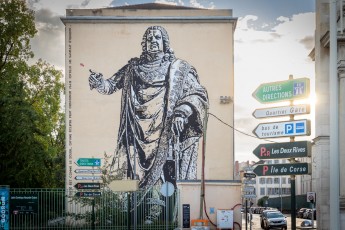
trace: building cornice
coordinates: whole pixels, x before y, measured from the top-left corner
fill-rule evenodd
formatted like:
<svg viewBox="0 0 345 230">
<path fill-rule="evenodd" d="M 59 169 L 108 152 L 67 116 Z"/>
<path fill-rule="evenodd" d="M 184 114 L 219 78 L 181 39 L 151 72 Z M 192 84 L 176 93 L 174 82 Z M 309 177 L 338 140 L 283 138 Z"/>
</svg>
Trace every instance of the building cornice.
<svg viewBox="0 0 345 230">
<path fill-rule="evenodd" d="M 201 22 L 232 22 L 236 27 L 237 18 L 230 16 L 189 16 L 170 16 L 154 17 L 140 16 L 132 17 L 110 16 L 67 16 L 60 18 L 62 22 L 66 25 L 66 23 L 115 23 L 123 23 L 130 22 L 143 23 L 155 21 L 164 22 L 172 22 L 181 21 L 196 22 L 200 23 Z"/>
</svg>

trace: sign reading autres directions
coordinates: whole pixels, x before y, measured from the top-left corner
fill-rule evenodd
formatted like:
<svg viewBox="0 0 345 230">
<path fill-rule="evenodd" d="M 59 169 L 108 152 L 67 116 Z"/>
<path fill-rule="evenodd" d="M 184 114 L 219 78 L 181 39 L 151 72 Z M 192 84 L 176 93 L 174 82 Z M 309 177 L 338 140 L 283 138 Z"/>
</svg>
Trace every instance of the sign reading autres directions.
<svg viewBox="0 0 345 230">
<path fill-rule="evenodd" d="M 271 103 L 290 100 L 299 99 L 305 98 L 309 96 L 310 90 L 310 80 L 307 78 L 301 78 L 297 79 L 294 79 L 283 81 L 267 83 L 261 84 L 254 92 L 252 96 L 262 103 Z"/>
</svg>

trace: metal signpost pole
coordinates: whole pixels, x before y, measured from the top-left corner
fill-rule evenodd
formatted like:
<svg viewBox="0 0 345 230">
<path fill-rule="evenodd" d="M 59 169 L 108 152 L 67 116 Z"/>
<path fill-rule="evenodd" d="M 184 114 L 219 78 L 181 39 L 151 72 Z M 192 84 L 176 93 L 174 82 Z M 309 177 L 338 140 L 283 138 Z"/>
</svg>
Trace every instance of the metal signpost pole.
<svg viewBox="0 0 345 230">
<path fill-rule="evenodd" d="M 247 224 L 248 214 L 248 209 L 247 208 L 248 204 L 248 200 L 246 197 L 245 202 L 245 229 L 248 230 L 248 225 L 247 227 L 248 222 Z"/>
<path fill-rule="evenodd" d="M 296 230 L 296 196 L 295 181 L 296 177 L 295 175 L 291 175 L 290 178 L 291 178 L 290 182 L 291 180 L 291 228 L 292 230 Z M 290 142 L 294 142 L 295 141 L 295 137 L 293 136 L 290 137 Z M 290 161 L 290 163 L 296 163 L 295 158 L 291 158 Z M 290 121 L 293 121 L 294 119 L 294 115 L 290 115 Z M 293 75 L 289 75 L 289 80 L 291 80 L 293 79 Z M 293 103 L 293 100 L 290 100 L 290 104 L 292 107 Z"/>
</svg>

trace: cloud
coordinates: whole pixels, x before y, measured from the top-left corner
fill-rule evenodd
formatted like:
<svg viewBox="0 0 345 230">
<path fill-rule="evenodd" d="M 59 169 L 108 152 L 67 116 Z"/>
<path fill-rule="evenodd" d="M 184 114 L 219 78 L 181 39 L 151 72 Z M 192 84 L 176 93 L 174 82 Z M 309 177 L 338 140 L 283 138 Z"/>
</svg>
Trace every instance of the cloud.
<svg viewBox="0 0 345 230">
<path fill-rule="evenodd" d="M 303 44 L 304 47 L 308 50 L 312 50 L 314 48 L 315 40 L 314 42 L 314 37 L 312 36 L 307 36 L 300 40 L 300 43 Z"/>
<path fill-rule="evenodd" d="M 57 66 L 61 69 L 63 69 L 64 63 L 64 52 L 60 52 L 64 49 L 64 26 L 60 19 L 60 17 L 48 9 L 40 9 L 35 12 L 35 18 L 36 28 L 38 31 L 37 35 L 31 40 L 31 44 L 32 48 L 35 54 L 35 60 L 40 58 L 48 62 Z"/>
<path fill-rule="evenodd" d="M 86 7 L 90 2 L 92 0 L 84 0 L 81 4 L 82 7 Z"/>
<path fill-rule="evenodd" d="M 155 0 L 155 3 L 165 4 L 174 5 L 179 5 L 179 3 L 174 1 L 168 0 Z"/>
</svg>

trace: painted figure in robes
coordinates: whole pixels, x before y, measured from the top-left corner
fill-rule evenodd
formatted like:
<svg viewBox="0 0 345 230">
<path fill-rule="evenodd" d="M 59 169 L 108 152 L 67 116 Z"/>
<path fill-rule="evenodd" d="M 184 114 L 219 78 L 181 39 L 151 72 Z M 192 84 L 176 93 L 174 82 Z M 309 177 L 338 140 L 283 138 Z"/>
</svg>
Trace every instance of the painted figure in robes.
<svg viewBox="0 0 345 230">
<path fill-rule="evenodd" d="M 205 88 L 200 84 L 196 70 L 186 61 L 176 58 L 169 44 L 168 32 L 162 26 L 151 26 L 146 31 L 142 40 L 142 55 L 138 58 L 133 58 L 123 67 L 110 78 L 104 79 L 101 73 L 91 72 L 89 79 L 90 89 L 96 89 L 99 93 L 107 95 L 122 90 L 121 110 L 117 144 L 112 164 L 113 169 L 121 173 L 123 178 L 139 179 L 139 188 L 147 189 L 165 182 L 170 182 L 176 186 L 176 180 L 187 180 L 196 179 L 197 160 L 199 140 L 203 133 L 204 119 L 208 105 L 208 97 Z"/>
</svg>

